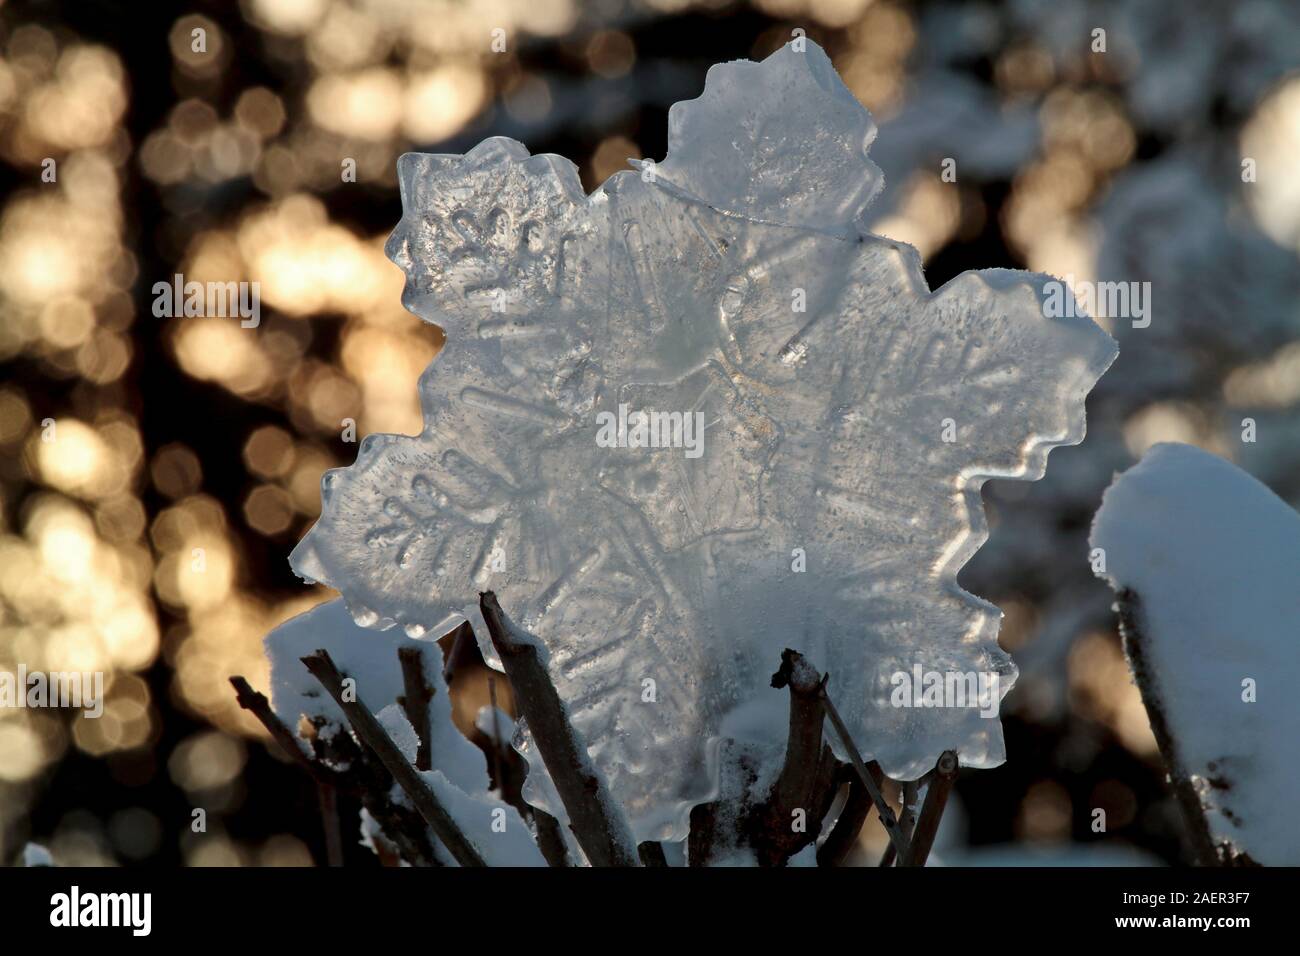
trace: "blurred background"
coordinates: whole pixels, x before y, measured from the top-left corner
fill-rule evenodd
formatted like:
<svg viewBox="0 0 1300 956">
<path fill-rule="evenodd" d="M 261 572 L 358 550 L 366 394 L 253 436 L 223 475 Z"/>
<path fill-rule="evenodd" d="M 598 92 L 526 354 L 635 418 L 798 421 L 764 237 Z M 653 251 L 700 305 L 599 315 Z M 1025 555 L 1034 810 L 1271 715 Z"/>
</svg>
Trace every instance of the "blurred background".
<svg viewBox="0 0 1300 956">
<path fill-rule="evenodd" d="M 985 489 L 993 534 L 960 581 L 1005 610 L 1002 638 L 1023 672 L 1003 711 L 1009 761 L 997 770 L 962 774 L 935 856 L 944 863 L 1178 863 L 1181 823 L 1114 629 L 1108 588 L 1088 568 L 1087 527 L 1109 480 L 1157 440 L 1190 441 L 1235 461 L 1297 506 L 1300 497 L 1300 0 L 1010 0 L 1004 3 L 907 0 L 198 0 L 187 3 L 53 0 L 0 5 L 0 669 L 105 671 L 106 711 L 97 721 L 63 710 L 0 709 L 0 863 L 13 862 L 28 839 L 47 845 L 60 864 L 306 865 L 324 858 L 314 789 L 236 705 L 228 674 L 268 687 L 260 639 L 275 624 L 333 595 L 293 577 L 286 555 L 318 513 L 321 471 L 353 461 L 344 419 L 364 434 L 420 430 L 415 380 L 439 349 L 440 332 L 401 310 L 402 273 L 383 257 L 383 241 L 400 216 L 394 160 L 407 149 L 459 153 L 495 133 L 574 159 L 589 190 L 634 157 L 664 157 L 668 105 L 698 95 L 711 63 L 767 55 L 799 29 L 821 44 L 881 129 L 871 154 L 887 176 L 872 229 L 919 248 L 932 289 L 967 268 L 1019 267 L 1082 279 L 1152 283 L 1151 327 L 1104 320 L 1123 351 L 1090 400 L 1086 444 L 1054 452 L 1042 483 L 992 482 Z M 227 318 L 155 318 L 151 286 L 178 273 L 193 281 L 259 281 L 263 315 L 256 331 Z M 859 858 L 873 862 L 885 839 L 873 822 Z M 207 833 L 191 833 L 191 808 L 207 809 Z M 1093 808 L 1106 809 L 1107 832 L 1092 832 Z M 368 851 L 349 846 L 348 861 L 372 866 Z M 941 178 L 945 159 L 955 160 L 956 183 Z"/>
</svg>

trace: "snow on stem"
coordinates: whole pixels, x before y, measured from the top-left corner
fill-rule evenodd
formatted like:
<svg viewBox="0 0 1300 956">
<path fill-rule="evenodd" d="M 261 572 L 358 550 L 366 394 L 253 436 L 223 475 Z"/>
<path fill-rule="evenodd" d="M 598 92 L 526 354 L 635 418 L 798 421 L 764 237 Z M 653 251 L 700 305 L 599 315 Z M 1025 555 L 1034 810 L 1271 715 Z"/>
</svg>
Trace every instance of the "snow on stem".
<svg viewBox="0 0 1300 956">
<path fill-rule="evenodd" d="M 1201 866 L 1218 866 L 1224 863 L 1211 831 L 1199 793 L 1179 754 L 1156 675 L 1149 661 L 1148 641 L 1140 621 L 1141 602 L 1136 592 L 1128 588 L 1118 591 L 1115 605 L 1120 635 L 1155 738 L 1168 772 L 1171 787 L 1186 824 L 1186 840 L 1193 859 Z"/>
</svg>

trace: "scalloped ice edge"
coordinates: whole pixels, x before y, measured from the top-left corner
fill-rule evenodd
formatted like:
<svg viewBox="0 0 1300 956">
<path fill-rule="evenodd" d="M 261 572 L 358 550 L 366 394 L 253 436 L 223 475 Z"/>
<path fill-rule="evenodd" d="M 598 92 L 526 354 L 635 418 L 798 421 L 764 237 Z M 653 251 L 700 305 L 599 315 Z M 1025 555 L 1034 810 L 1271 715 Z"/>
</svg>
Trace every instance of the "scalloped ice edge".
<svg viewBox="0 0 1300 956">
<path fill-rule="evenodd" d="M 1080 444 L 1086 434 L 1086 396 L 1119 354 L 1115 340 L 1078 309 L 1073 317 L 1052 318 L 1043 314 L 1043 284 L 1056 280 L 1046 274 L 998 268 L 962 272 L 935 290 L 930 290 L 918 251 L 911 245 L 864 231 L 856 236 L 844 236 L 795 223 L 771 222 L 774 226 L 827 235 L 847 241 L 874 240 L 895 250 L 912 291 L 925 302 L 954 294 L 976 280 L 997 294 L 1014 294 L 1017 289 L 1026 290 L 1036 298 L 1036 312 L 1043 320 L 1075 325 L 1095 332 L 1095 351 L 1074 386 L 1074 396 L 1065 409 L 1067 426 L 1063 434 L 1054 436 L 1031 435 L 1025 443 L 1023 467 L 1014 472 L 970 465 L 960 477 L 955 491 L 964 501 L 967 531 L 949 542 L 939 566 L 946 591 L 979 615 L 978 640 L 1015 670 L 1014 661 L 995 643 L 1003 612 L 998 607 L 957 585 L 958 573 L 988 539 L 988 526 L 980 491 L 985 481 L 995 478 L 1035 481 L 1044 476 L 1049 452 L 1056 447 Z M 565 157 L 548 153 L 533 155 L 517 140 L 497 136 L 482 141 L 465 154 L 403 154 L 398 161 L 403 216 L 384 247 L 388 257 L 407 272 L 399 258 L 411 212 L 406 170 L 419 160 L 436 160 L 459 165 L 510 162 L 548 171 L 575 203 L 595 204 L 606 201 L 606 189 L 632 172 L 618 171 L 589 194 L 584 193 L 575 163 Z M 853 97 L 820 47 L 808 40 L 813 56 L 797 53 L 813 64 L 809 74 L 828 93 L 849 97 L 867 121 L 862 151 L 863 162 L 877 174 L 874 187 L 859 209 L 859 217 L 884 184 L 884 176 L 866 154 L 878 131 L 868 112 Z M 400 625 L 415 636 L 434 631 L 441 634 L 473 616 L 469 609 L 453 611 L 433 625 L 409 622 L 343 598 L 358 626 L 382 631 Z M 422 398 L 423 426 L 418 437 L 379 432 L 364 437 L 353 465 L 328 470 L 321 478 L 322 511 L 341 472 L 365 463 L 398 439 L 424 437 L 432 425 Z M 716 94 L 718 69 L 760 70 L 789 47 L 789 43 L 763 61 L 738 60 L 711 66 L 701 96 L 674 104 L 669 113 L 670 141 L 689 109 L 707 100 L 711 78 Z M 313 584 L 331 584 L 312 543 L 314 524 L 290 555 L 291 568 L 300 579 Z M 660 176 L 655 184 L 687 200 L 716 209 L 708 201 L 685 192 Z M 435 373 L 437 355 L 420 376 L 420 384 Z M 409 312 L 408 293 L 411 284 L 408 276 L 401 299 Z M 997 766 L 1003 759 L 973 763 L 972 767 Z M 1002 685 L 1002 698 L 1012 688 L 1016 675 Z M 718 209 L 722 213 L 757 222 L 751 217 Z"/>
<path fill-rule="evenodd" d="M 959 572 L 988 540 L 989 530 L 981 490 L 986 481 L 996 478 L 1036 482 L 1044 476 L 1050 451 L 1057 447 L 1079 445 L 1086 436 L 1086 397 L 1118 356 L 1118 344 L 1089 317 L 1080 312 L 1057 318 L 1046 316 L 1042 307 L 1045 297 L 1043 286 L 1050 281 L 1060 281 L 1042 273 L 997 268 L 962 272 L 927 295 L 927 302 L 956 293 L 974 280 L 1000 295 L 1016 295 L 1026 291 L 1035 299 L 1037 315 L 1044 321 L 1074 325 L 1093 338 L 1094 355 L 1081 355 L 1085 364 L 1071 384 L 1071 394 L 1064 406 L 1065 430 L 1061 435 L 1030 435 L 1022 449 L 1023 466 L 1014 472 L 970 465 L 959 475 L 956 491 L 964 504 L 966 531 L 949 542 L 937 569 L 948 593 L 981 616 L 977 637 L 994 661 L 1010 665 L 1010 676 L 999 681 L 999 705 L 1011 690 L 1020 675 L 1013 658 L 996 643 L 1003 614 L 995 604 L 962 588 L 958 582 Z M 1005 762 L 1004 741 L 987 759 L 962 764 L 975 769 L 991 769 Z M 917 269 L 921 283 L 925 282 L 923 271 Z"/>
<path fill-rule="evenodd" d="M 703 90 L 698 97 L 673 103 L 668 111 L 667 152 L 663 161 L 658 164 L 655 184 L 672 194 L 699 202 L 720 213 L 759 223 L 786 226 L 846 239 L 869 235 L 864 222 L 866 212 L 885 185 L 884 173 L 868 153 L 878 134 L 878 128 L 871 114 L 845 85 L 825 51 L 811 39 L 803 38 L 806 45 L 804 52 L 795 51 L 790 40 L 759 62 L 744 58 L 713 64 L 707 71 Z M 671 178 L 663 169 L 671 169 L 674 146 L 683 147 L 685 128 L 696 110 L 709 106 L 720 97 L 719 91 L 725 79 L 748 80 L 743 85 L 746 90 L 763 89 L 792 56 L 807 69 L 805 73 L 829 100 L 841 102 L 859 115 L 862 122 L 861 160 L 866 179 L 865 190 L 854 197 L 845 197 L 843 205 L 854 210 L 846 221 L 830 228 L 776 219 L 760 218 L 718 206 L 706 197 L 697 196 Z M 635 169 L 642 169 L 648 164 L 643 160 L 628 160 Z"/>
</svg>

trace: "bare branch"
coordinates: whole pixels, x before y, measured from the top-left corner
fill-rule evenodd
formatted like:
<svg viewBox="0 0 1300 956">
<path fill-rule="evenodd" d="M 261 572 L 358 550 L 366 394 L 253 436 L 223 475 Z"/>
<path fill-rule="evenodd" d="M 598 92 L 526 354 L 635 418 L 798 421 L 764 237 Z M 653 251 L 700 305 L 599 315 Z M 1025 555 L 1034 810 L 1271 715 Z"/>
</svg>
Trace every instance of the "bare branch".
<svg viewBox="0 0 1300 956">
<path fill-rule="evenodd" d="M 358 738 L 376 755 L 403 790 L 438 837 L 462 866 L 485 866 L 477 850 L 465 837 L 437 797 L 403 755 L 372 713 L 358 700 L 348 700 L 343 688 L 343 678 L 326 650 L 320 649 L 313 654 L 302 658 L 303 663 L 332 696 L 345 714 Z"/>
<path fill-rule="evenodd" d="M 692 867 L 706 867 L 714 852 L 717 836 L 718 812 L 719 804 L 717 800 L 712 802 L 698 804 L 692 808 L 689 817 L 689 829 L 687 843 L 687 866 Z"/>
<path fill-rule="evenodd" d="M 910 842 L 913 838 L 913 832 L 916 822 L 919 787 L 918 781 L 907 781 L 902 784 L 901 811 L 899 821 L 900 829 Z M 880 868 L 892 866 L 897 858 L 896 850 L 892 842 L 886 846 L 879 863 Z"/>
<path fill-rule="evenodd" d="M 273 711 L 266 696 L 252 688 L 243 676 L 231 676 L 229 680 L 235 690 L 240 707 L 252 713 L 266 729 L 284 752 L 317 781 L 325 783 L 331 783 L 334 777 L 330 771 L 311 760 L 304 751 L 298 740 Z"/>
<path fill-rule="evenodd" d="M 901 832 L 893 810 L 884 797 L 880 786 L 872 776 L 832 702 L 825 690 L 825 683 L 829 678 L 828 674 L 823 682 L 821 691 L 826 712 L 843 745 L 848 752 L 852 764 L 876 808 L 884 827 L 900 857 L 906 858 L 907 839 Z"/>
<path fill-rule="evenodd" d="M 429 703 L 435 691 L 429 686 L 424 673 L 423 654 L 420 647 L 401 647 L 398 652 L 403 678 L 404 693 L 399 702 L 418 737 L 418 743 L 415 765 L 417 770 L 426 771 L 432 769 L 431 730 Z"/>
<path fill-rule="evenodd" d="M 959 768 L 957 754 L 950 750 L 942 753 L 933 771 L 929 774 L 925 797 L 915 829 L 911 837 L 909 851 L 899 854 L 899 866 L 924 866 L 931 850 L 948 797 Z"/>
<path fill-rule="evenodd" d="M 444 680 L 449 686 L 460 671 L 480 665 L 486 666 L 480 653 L 472 626 L 467 621 L 462 623 L 452 632 L 443 667 Z"/>
<path fill-rule="evenodd" d="M 481 609 L 492 640 L 515 692 L 515 697 L 568 814 L 571 828 L 593 866 L 637 866 L 639 862 L 630 829 L 615 809 L 611 796 L 591 765 L 586 749 L 570 724 L 566 710 L 548 674 L 536 640 L 514 626 L 505 615 L 492 591 L 480 594 Z"/>
</svg>

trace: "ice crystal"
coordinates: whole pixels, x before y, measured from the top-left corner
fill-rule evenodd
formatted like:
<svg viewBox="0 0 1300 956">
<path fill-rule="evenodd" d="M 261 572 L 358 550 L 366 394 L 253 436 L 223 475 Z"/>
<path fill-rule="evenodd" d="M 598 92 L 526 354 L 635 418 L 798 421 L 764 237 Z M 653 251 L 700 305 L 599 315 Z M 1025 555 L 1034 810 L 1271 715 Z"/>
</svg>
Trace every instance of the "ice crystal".
<svg viewBox="0 0 1300 956">
<path fill-rule="evenodd" d="M 959 749 L 964 766 L 991 767 L 1004 759 L 1000 725 L 973 708 L 891 706 L 891 674 L 913 671 L 998 673 L 1005 694 L 1016 668 L 996 643 L 999 611 L 959 588 L 955 575 L 986 535 L 979 488 L 986 477 L 1040 478 L 1049 448 L 1083 438 L 1083 398 L 1114 356 L 1113 342 L 1086 318 L 1045 318 L 1045 276 L 999 270 L 963 274 L 931 294 L 912 248 L 865 233 L 862 214 L 883 180 L 866 153 L 876 129 L 817 46 L 803 40 L 758 63 L 740 61 L 711 68 L 702 96 L 670 110 L 668 158 L 614 176 L 588 197 L 570 162 L 494 137 L 464 155 L 405 155 L 399 163 L 404 215 L 387 248 L 406 275 L 405 306 L 446 330 L 447 345 L 420 381 L 425 427 L 420 436 L 372 435 L 352 466 L 324 476 L 322 517 L 291 558 L 299 575 L 338 587 L 360 624 L 441 633 L 487 588 L 548 648 L 551 674 L 595 762 L 641 838 L 682 838 L 689 808 L 715 790 L 718 743 L 725 738 L 781 739 L 785 700 L 767 684 L 784 646 L 797 647 L 831 677 L 830 688 L 859 745 L 894 777 L 917 777 L 947 748 Z"/>
</svg>

